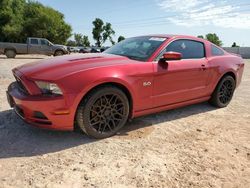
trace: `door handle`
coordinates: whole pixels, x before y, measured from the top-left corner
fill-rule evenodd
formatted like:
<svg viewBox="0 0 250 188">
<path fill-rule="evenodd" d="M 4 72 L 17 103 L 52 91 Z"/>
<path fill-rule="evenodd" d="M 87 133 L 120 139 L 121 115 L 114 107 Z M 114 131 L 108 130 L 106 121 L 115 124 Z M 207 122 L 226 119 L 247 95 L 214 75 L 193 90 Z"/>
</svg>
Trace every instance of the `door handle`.
<svg viewBox="0 0 250 188">
<path fill-rule="evenodd" d="M 201 68 L 202 70 L 206 70 L 206 66 L 203 64 L 202 63 Z"/>
</svg>

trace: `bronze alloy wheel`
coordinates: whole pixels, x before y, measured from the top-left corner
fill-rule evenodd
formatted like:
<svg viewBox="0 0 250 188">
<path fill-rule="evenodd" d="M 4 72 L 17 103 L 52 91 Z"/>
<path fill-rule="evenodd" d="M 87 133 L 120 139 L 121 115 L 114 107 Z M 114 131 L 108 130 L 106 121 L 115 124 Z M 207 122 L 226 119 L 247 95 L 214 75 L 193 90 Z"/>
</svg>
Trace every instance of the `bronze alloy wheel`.
<svg viewBox="0 0 250 188">
<path fill-rule="evenodd" d="M 109 94 L 101 96 L 100 96 L 91 107 L 89 118 L 89 122 L 92 127 L 98 132 L 102 134 L 102 133 L 106 133 L 111 132 L 117 128 L 125 115 L 125 105 L 119 95 L 113 94 Z"/>
<path fill-rule="evenodd" d="M 78 109 L 76 118 L 78 125 L 86 134 L 95 138 L 104 138 L 109 137 L 115 134 L 124 126 L 127 121 L 129 112 L 129 103 L 126 95 L 118 88 L 111 86 L 106 86 L 97 89 L 93 91 L 89 94 L 87 96 L 82 102 L 79 106 Z"/>
</svg>

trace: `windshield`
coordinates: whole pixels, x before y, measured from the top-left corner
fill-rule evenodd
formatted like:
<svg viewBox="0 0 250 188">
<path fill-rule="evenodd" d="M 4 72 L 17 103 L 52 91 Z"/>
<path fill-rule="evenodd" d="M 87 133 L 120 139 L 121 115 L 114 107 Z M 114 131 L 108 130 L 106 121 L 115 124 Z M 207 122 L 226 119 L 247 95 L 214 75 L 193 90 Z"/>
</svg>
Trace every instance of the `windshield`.
<svg viewBox="0 0 250 188">
<path fill-rule="evenodd" d="M 125 56 L 131 59 L 142 61 L 146 61 L 155 51 L 167 38 L 159 37 L 143 36 L 145 37 L 139 37 L 129 38 L 124 40 L 103 52 L 105 53 L 117 55 Z"/>
</svg>

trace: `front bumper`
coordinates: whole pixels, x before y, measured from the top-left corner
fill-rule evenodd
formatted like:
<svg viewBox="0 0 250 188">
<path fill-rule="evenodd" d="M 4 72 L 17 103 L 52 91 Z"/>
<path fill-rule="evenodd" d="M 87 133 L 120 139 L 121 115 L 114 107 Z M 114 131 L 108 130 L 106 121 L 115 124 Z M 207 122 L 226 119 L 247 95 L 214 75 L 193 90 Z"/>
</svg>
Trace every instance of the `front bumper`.
<svg viewBox="0 0 250 188">
<path fill-rule="evenodd" d="M 18 86 L 17 82 L 14 82 L 9 85 L 7 92 L 6 91 L 8 101 L 10 105 L 21 118 L 28 123 L 40 128 L 50 129 L 57 130 L 74 130 L 74 115 L 67 106 L 66 100 L 67 96 L 52 96 L 54 97 L 46 96 L 35 96 L 29 95 L 23 92 Z M 57 113 L 61 111 L 63 113 Z"/>
</svg>

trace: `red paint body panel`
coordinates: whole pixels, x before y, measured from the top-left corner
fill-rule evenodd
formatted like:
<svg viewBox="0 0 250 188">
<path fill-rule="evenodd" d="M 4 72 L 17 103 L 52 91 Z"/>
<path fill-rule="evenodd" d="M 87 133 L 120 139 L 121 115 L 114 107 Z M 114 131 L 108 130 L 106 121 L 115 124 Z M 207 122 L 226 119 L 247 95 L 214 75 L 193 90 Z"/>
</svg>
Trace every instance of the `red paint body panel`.
<svg viewBox="0 0 250 188">
<path fill-rule="evenodd" d="M 100 54 L 94 54 L 74 55 L 58 57 L 24 65 L 13 69 L 14 75 L 19 78 L 24 86 L 28 90 L 29 95 L 22 94 L 18 89 L 13 88 L 8 91 L 12 97 L 16 105 L 23 109 L 25 120 L 38 127 L 61 130 L 73 130 L 75 115 L 78 106 L 83 97 L 92 89 L 100 84 L 111 83 L 115 83 L 121 85 L 127 89 L 131 96 L 132 100 L 132 118 L 135 117 L 192 104 L 208 100 L 222 76 L 229 72 L 234 74 L 237 82 L 237 87 L 240 83 L 243 72 L 244 66 L 242 58 L 225 52 L 224 56 L 212 56 L 211 51 L 211 43 L 205 40 L 194 37 L 173 35 L 151 35 L 155 37 L 166 37 L 167 39 L 152 55 L 146 62 L 132 60 L 126 57 L 102 53 Z M 173 61 L 166 63 L 155 61 L 164 48 L 173 41 L 180 39 L 186 39 L 198 41 L 204 43 L 206 53 L 206 57 L 201 59 L 185 59 Z M 43 81 L 56 83 L 63 92 L 63 96 L 57 97 L 46 97 L 42 96 L 34 81 Z M 33 115 L 34 111 L 41 111 L 52 124 L 48 125 L 37 123 Z M 54 112 L 64 110 L 69 111 L 69 114 L 59 115 L 55 115 Z"/>
<path fill-rule="evenodd" d="M 24 117 L 25 121 L 34 125 L 35 126 L 42 128 L 58 130 L 73 130 L 72 121 L 73 123 L 74 119 L 71 114 L 65 115 L 54 115 L 53 111 L 62 109 L 67 108 L 67 106 L 65 98 L 69 98 L 67 96 L 63 98 L 63 97 L 52 98 L 48 97 L 49 98 L 39 97 L 35 96 L 29 97 L 22 95 L 17 90 L 14 90 L 10 91 L 10 93 L 11 97 L 12 95 L 16 105 L 17 105 L 22 109 L 24 113 Z M 44 124 L 38 123 L 41 122 L 46 122 L 45 123 L 49 121 L 39 119 L 34 117 L 33 115 L 34 111 L 41 111 L 48 118 L 51 123 L 52 121 L 51 125 Z"/>
</svg>

